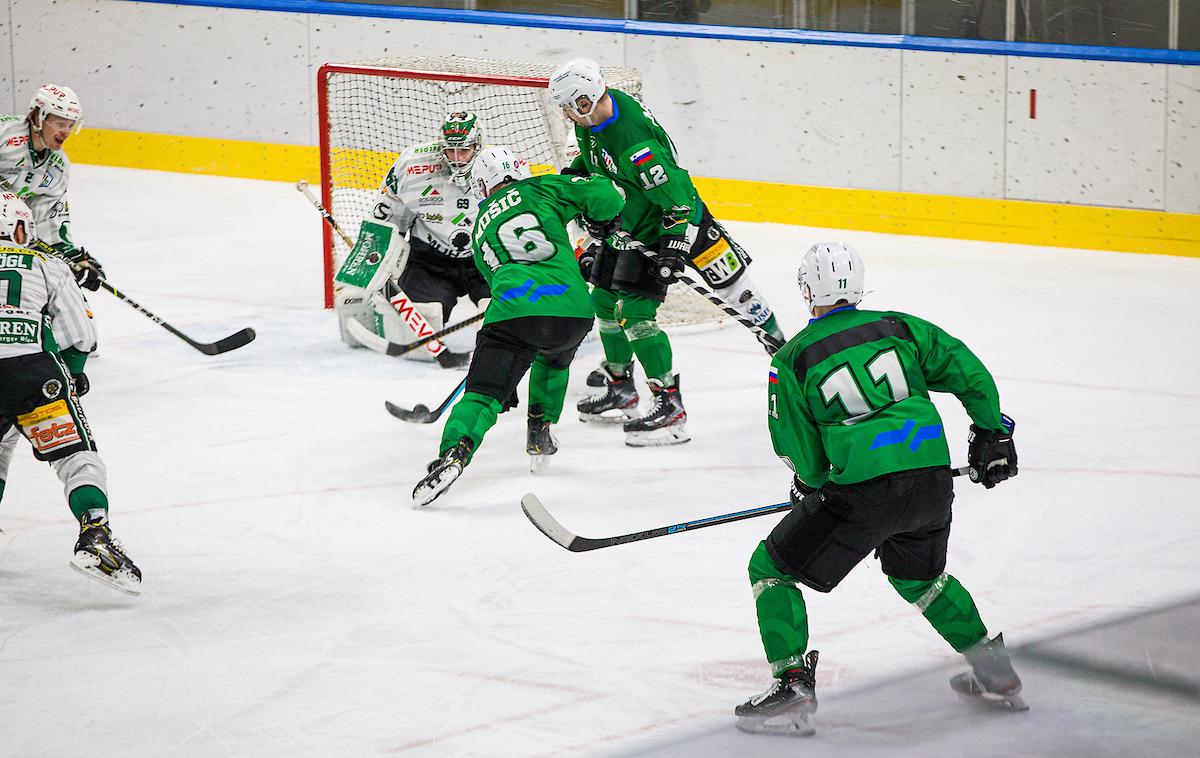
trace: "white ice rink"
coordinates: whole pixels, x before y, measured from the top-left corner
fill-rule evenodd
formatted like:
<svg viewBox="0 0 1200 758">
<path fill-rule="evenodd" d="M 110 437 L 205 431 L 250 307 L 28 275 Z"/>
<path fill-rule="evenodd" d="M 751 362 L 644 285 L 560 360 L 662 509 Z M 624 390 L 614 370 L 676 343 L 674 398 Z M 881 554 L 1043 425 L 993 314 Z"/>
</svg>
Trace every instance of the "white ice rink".
<svg viewBox="0 0 1200 758">
<path fill-rule="evenodd" d="M 820 649 L 818 735 L 806 741 L 744 735 L 733 728 L 732 707 L 769 684 L 744 567 L 777 516 L 583 554 L 569 554 L 536 531 L 518 510 L 521 494 L 534 489 L 566 526 L 586 536 L 614 535 L 785 499 L 790 474 L 772 453 L 764 418 L 767 356 L 737 324 L 673 340 L 694 441 L 676 448 L 633 450 L 616 429 L 583 426 L 568 412 L 558 430 L 562 450 L 545 474 L 530 475 L 524 453 L 524 407 L 503 416 L 456 487 L 424 511 L 412 510 L 408 493 L 436 451 L 441 426 L 406 425 L 383 412 L 383 400 L 434 405 L 463 374 L 342 346 L 332 313 L 321 309 L 319 217 L 288 184 L 78 166 L 72 179 L 73 236 L 101 258 L 113 283 L 180 328 L 206 341 L 252 325 L 258 341 L 224 356 L 204 357 L 107 293 L 92 295 L 103 355 L 87 367 L 93 389 L 83 401 L 110 472 L 113 527 L 145 574 L 143 596 L 129 598 L 71 572 L 67 564 L 77 531 L 54 475 L 21 445 L 0 510 L 0 757 L 94 755 L 240 757 L 673 755 L 1194 755 L 1200 729 L 1195 700 L 1135 701 L 1116 687 L 1026 670 L 1028 714 L 984 712 L 959 701 L 944 683 L 958 657 L 887 584 L 873 559 L 865 562 L 830 596 L 807 591 L 813 646 Z M 756 257 L 752 271 L 791 334 L 805 323 L 794 281 L 799 255 L 812 242 L 839 237 L 855 244 L 867 262 L 868 307 L 913 311 L 963 339 L 995 373 L 1006 412 L 1016 418 L 1021 477 L 991 491 L 959 481 L 949 568 L 972 592 L 988 625 L 1016 646 L 1200 593 L 1200 386 L 1200 260 L 929 239 L 731 222 L 730 231 Z M 939 397 L 957 464 L 965 460 L 967 418 L 952 397 Z M 601 353 L 594 340 L 581 351 L 566 402 L 573 407 Z M 1135 645 L 1111 649 L 1113 659 L 1148 655 Z"/>
</svg>

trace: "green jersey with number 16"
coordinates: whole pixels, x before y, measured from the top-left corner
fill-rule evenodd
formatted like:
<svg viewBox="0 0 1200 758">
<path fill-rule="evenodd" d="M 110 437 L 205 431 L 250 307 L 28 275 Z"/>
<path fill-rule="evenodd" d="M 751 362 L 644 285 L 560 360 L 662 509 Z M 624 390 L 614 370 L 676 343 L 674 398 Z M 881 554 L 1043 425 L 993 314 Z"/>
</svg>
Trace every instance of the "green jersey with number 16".
<svg viewBox="0 0 1200 758">
<path fill-rule="evenodd" d="M 806 484 L 817 489 L 825 483 L 852 484 L 897 471 L 949 465 L 949 453 L 940 415 L 929 397 L 930 390 L 955 394 L 977 427 L 1001 430 L 998 389 L 986 367 L 963 343 L 931 323 L 904 313 L 859 310 L 849 305 L 814 319 L 773 357 L 768 380 L 768 424 L 775 451 Z"/>
<path fill-rule="evenodd" d="M 609 221 L 619 215 L 625 198 L 609 180 L 599 177 L 543 175 L 517 181 L 492 193 L 479 207 L 472 237 L 475 264 L 490 286 L 492 296 L 484 320 L 485 324 L 527 316 L 591 317 L 593 313 L 587 284 L 582 277 L 566 228 L 567 222 L 581 214 L 598 221 Z"/>
</svg>

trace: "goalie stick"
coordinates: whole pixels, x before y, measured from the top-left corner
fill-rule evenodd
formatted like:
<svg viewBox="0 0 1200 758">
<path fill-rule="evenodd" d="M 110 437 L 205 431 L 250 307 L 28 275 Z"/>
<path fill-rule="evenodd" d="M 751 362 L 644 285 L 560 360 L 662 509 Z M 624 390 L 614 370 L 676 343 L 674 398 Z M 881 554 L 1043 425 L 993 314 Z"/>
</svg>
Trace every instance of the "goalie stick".
<svg viewBox="0 0 1200 758">
<path fill-rule="evenodd" d="M 234 350 L 252 342 L 257 336 L 252 328 L 245 328 L 219 340 L 209 343 L 200 342 L 191 338 L 108 283 L 105 279 L 101 278 L 99 282 L 100 287 L 107 291 L 197 350 L 207 355 L 216 355 Z M 58 251 L 38 239 L 34 244 L 35 248 L 44 253 L 58 257 L 68 264 L 74 272 L 76 267 Z"/>
<path fill-rule="evenodd" d="M 397 357 L 435 341 L 460 329 L 482 320 L 484 314 L 480 313 L 456 324 L 451 325 L 439 331 L 434 331 L 427 321 L 414 306 L 410 309 L 416 323 L 408 325 L 417 333 L 429 332 L 415 341 L 408 343 L 394 343 L 370 332 L 364 327 L 352 321 L 348 323 L 348 328 L 361 343 L 373 350 Z M 299 180 L 294 187 L 304 195 L 349 249 L 354 249 L 354 242 L 315 195 L 311 191 L 306 180 Z M 401 289 L 399 293 L 407 302 L 413 302 Z M 409 314 L 401 312 L 400 314 L 407 322 Z M 436 354 L 448 349 L 444 344 Z M 400 311 L 393 302 L 392 307 Z"/>
<path fill-rule="evenodd" d="M 529 492 L 521 500 L 522 510 L 534 526 L 550 539 L 571 552 L 583 552 L 690 531 L 789 510 L 793 507 L 790 501 L 751 508 L 739 511 L 612 537 L 590 538 L 577 535 L 565 528 L 546 508 L 536 494 Z M 969 466 L 951 469 L 952 476 L 960 476 L 969 473 Z"/>
<path fill-rule="evenodd" d="M 423 404 L 418 404 L 410 410 L 399 407 L 389 401 L 385 401 L 385 408 L 392 415 L 402 420 L 411 422 L 428 424 L 436 422 L 446 410 L 465 389 L 466 379 L 465 377 L 444 401 L 436 408 L 431 410 Z"/>
</svg>

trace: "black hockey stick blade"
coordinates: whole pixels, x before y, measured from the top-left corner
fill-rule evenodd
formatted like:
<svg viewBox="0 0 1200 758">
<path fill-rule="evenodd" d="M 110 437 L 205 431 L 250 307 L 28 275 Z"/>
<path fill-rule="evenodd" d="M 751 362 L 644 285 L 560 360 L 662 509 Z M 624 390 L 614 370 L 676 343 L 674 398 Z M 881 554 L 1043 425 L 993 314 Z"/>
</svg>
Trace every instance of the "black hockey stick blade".
<svg viewBox="0 0 1200 758">
<path fill-rule="evenodd" d="M 385 401 L 385 409 L 395 417 L 408 422 L 428 424 L 436 422 L 465 389 L 466 379 L 464 378 L 447 398 L 436 408 L 431 410 L 423 404 L 419 404 L 410 410 L 400 407 L 389 401 Z"/>
<path fill-rule="evenodd" d="M 255 340 L 256 334 L 252 328 L 245 328 L 239 331 L 212 343 L 201 343 L 184 336 L 185 341 L 199 351 L 207 355 L 215 355 L 231 351 L 244 346 Z"/>
<path fill-rule="evenodd" d="M 756 517 L 787 511 L 793 507 L 790 501 L 756 507 L 732 513 L 719 515 L 628 534 L 601 538 L 590 538 L 576 535 L 561 524 L 546 508 L 535 493 L 527 493 L 521 500 L 522 510 L 533 525 L 550 539 L 571 552 L 584 552 L 639 541 L 661 537 Z M 951 469 L 952 476 L 960 476 L 969 473 L 968 467 Z"/>
</svg>

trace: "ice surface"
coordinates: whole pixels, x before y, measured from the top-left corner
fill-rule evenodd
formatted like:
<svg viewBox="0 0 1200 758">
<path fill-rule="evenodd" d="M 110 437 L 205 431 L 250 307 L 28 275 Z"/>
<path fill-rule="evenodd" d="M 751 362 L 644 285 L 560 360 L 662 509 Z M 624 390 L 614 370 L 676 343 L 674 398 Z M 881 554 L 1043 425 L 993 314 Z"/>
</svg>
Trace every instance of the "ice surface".
<svg viewBox="0 0 1200 758">
<path fill-rule="evenodd" d="M 544 756 L 645 753 L 696 756 L 803 754 L 1133 755 L 1138 743 L 1171 754 L 1180 734 L 1199 739 L 1194 702 L 1120 700 L 1115 718 L 1111 684 L 1028 671 L 1029 714 L 984 713 L 959 701 L 944 683 L 957 657 L 867 560 L 831 595 L 808 595 L 814 646 L 821 649 L 819 735 L 804 743 L 736 733 L 731 708 L 768 684 L 744 566 L 777 516 L 583 554 L 569 554 L 534 529 L 518 510 L 521 494 L 534 489 L 566 527 L 586 536 L 613 535 L 781 500 L 791 475 L 772 454 L 764 420 L 767 357 L 737 324 L 673 340 L 693 442 L 673 449 L 626 449 L 618 429 L 564 420 L 557 432 L 562 450 L 541 476 L 528 473 L 522 409 L 504 416 L 456 487 L 424 511 L 410 508 L 409 492 L 435 453 L 441 426 L 404 425 L 384 412 L 383 401 L 435 405 L 463 374 L 345 347 L 321 302 L 319 216 L 288 184 L 78 166 L 71 182 L 75 237 L 102 260 L 113 283 L 197 339 L 210 340 L 251 325 L 259 340 L 227 355 L 206 358 L 103 291 L 93 296 L 103 355 L 88 366 L 93 388 L 84 403 L 110 472 L 113 529 L 145 573 L 144 595 L 130 599 L 76 575 L 67 566 L 76 531 L 53 473 L 20 448 L 0 513 L 0 756 L 119 754 L 130 756 Z M 753 273 L 791 334 L 805 322 L 793 279 L 798 257 L 813 242 L 840 237 L 858 246 L 868 265 L 869 306 L 913 311 L 964 339 L 994 371 L 1006 411 L 1017 420 L 1022 476 L 991 491 L 960 482 L 949 569 L 972 591 L 989 627 L 1016 645 L 1197 593 L 1200 582 L 1199 462 L 1200 261 L 731 222 L 730 230 L 755 257 Z M 966 416 L 950 397 L 940 399 L 957 464 L 965 455 Z M 600 353 L 594 340 L 583 348 L 567 399 L 572 407 Z"/>
</svg>

